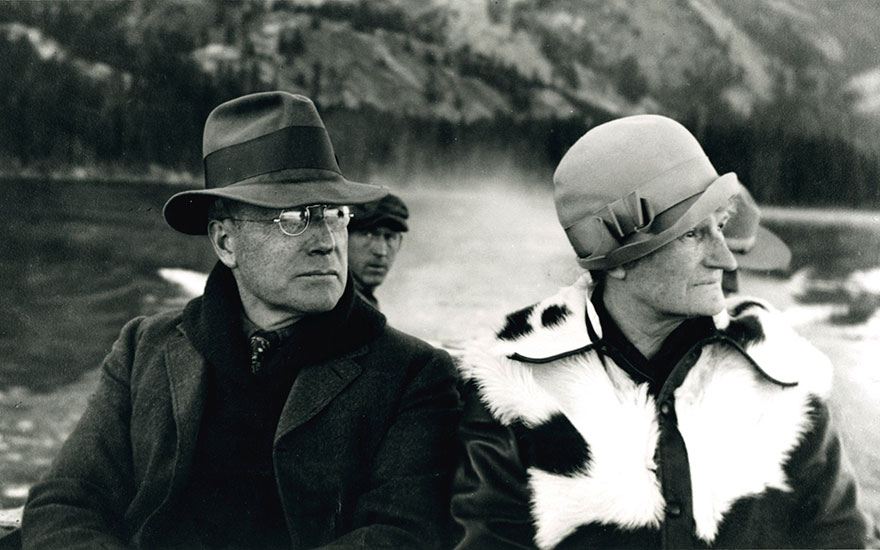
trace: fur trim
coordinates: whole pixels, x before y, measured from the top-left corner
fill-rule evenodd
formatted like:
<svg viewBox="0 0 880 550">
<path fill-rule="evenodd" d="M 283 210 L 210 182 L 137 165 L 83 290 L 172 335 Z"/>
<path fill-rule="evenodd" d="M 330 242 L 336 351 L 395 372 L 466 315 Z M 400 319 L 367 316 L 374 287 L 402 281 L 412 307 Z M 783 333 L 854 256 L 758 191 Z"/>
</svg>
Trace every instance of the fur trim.
<svg viewBox="0 0 880 550">
<path fill-rule="evenodd" d="M 634 384 L 628 377 L 610 377 L 595 352 L 568 357 L 538 368 L 504 357 L 488 354 L 468 356 L 468 377 L 475 381 L 485 404 L 499 421 L 507 425 L 520 423 L 534 429 L 562 413 L 589 445 L 589 461 L 575 467 L 568 475 L 559 475 L 536 466 L 528 467 L 532 497 L 531 507 L 536 526 L 536 543 L 543 548 L 554 546 L 582 524 L 595 522 L 631 528 L 659 526 L 664 506 L 653 455 L 659 435 L 655 401 L 647 393 L 647 386 Z M 614 418 L 614 422 L 595 421 Z"/>
<path fill-rule="evenodd" d="M 505 425 L 511 425 L 520 421 L 528 427 L 533 427 L 548 420 L 552 415 L 560 411 L 554 399 L 538 385 L 530 368 L 523 368 L 523 364 L 504 358 L 498 360 L 498 355 L 476 347 L 466 350 L 459 368 L 463 378 L 473 380 L 479 388 L 481 397 L 494 417 Z"/>
<path fill-rule="evenodd" d="M 832 366 L 828 358 L 798 334 L 785 321 L 783 315 L 767 302 L 752 298 L 735 297 L 728 300 L 726 310 L 729 321 L 727 325 L 718 327 L 730 333 L 739 325 L 752 325 L 760 331 L 760 335 L 750 334 L 745 341 L 739 342 L 761 372 L 769 378 L 785 385 L 805 385 L 807 390 L 821 397 L 826 397 L 830 391 L 832 374 Z"/>
<path fill-rule="evenodd" d="M 583 439 L 583 453 L 571 453 L 580 463 L 529 464 L 528 471 L 532 513 L 536 527 L 536 543 L 543 548 L 554 546 L 582 525 L 594 523 L 629 529 L 661 526 L 665 505 L 653 458 L 659 438 L 657 407 L 645 384 L 636 384 L 625 372 L 593 350 L 585 319 L 596 315 L 588 299 L 588 282 L 581 282 L 509 318 L 493 344 L 469 348 L 460 367 L 463 377 L 474 381 L 486 406 L 502 424 L 527 429 L 534 445 L 553 444 L 546 431 L 551 424 L 567 430 L 570 423 Z M 730 301 L 727 312 L 715 318 L 720 337 L 707 344 L 699 360 L 674 394 L 679 429 L 687 447 L 691 474 L 696 535 L 711 544 L 724 517 L 736 501 L 771 489 L 790 490 L 783 466 L 811 425 L 810 402 L 814 395 L 827 395 L 830 383 L 830 362 L 780 321 L 769 304 L 741 298 Z M 601 330 L 593 318 L 594 331 Z"/>
<path fill-rule="evenodd" d="M 574 475 L 559 476 L 534 467 L 528 469 L 532 493 L 532 511 L 536 526 L 536 542 L 541 548 L 553 547 L 582 524 L 597 523 L 620 526 L 626 529 L 660 526 L 664 505 L 653 454 L 660 436 L 654 400 L 647 393 L 647 386 L 634 384 L 630 379 L 614 380 L 606 374 L 605 369 L 595 352 L 561 360 L 536 373 L 536 381 L 546 392 L 554 397 L 559 407 L 590 446 L 591 455 L 588 467 Z"/>
<path fill-rule="evenodd" d="M 588 275 L 579 279 L 574 285 L 563 288 L 554 296 L 531 306 L 508 315 L 504 325 L 497 333 L 495 352 L 506 356 L 516 355 L 533 362 L 538 362 L 566 354 L 590 343 L 591 339 L 586 328 L 585 311 L 593 309 L 587 298 L 591 285 L 591 281 Z M 598 318 L 594 310 L 590 315 L 594 327 L 598 327 Z"/>
<path fill-rule="evenodd" d="M 712 542 L 727 511 L 739 499 L 760 494 L 768 489 L 790 490 L 783 468 L 791 453 L 811 426 L 809 393 L 804 386 L 784 387 L 767 383 L 738 350 L 723 344 L 714 344 L 705 348 L 700 359 L 674 394 L 679 430 L 686 444 L 690 466 L 694 517 L 697 535 L 708 543 Z"/>
</svg>

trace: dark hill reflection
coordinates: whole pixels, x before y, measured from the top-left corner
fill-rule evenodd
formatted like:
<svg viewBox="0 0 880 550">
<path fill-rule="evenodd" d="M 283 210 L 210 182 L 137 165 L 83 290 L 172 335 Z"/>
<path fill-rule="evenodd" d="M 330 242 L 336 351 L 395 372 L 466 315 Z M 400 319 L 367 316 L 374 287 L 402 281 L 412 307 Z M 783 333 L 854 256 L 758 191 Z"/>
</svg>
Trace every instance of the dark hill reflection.
<svg viewBox="0 0 880 550">
<path fill-rule="evenodd" d="M 0 389 L 21 386 L 40 393 L 73 381 L 99 364 L 125 321 L 144 312 L 145 299 L 168 291 L 168 285 L 157 276 L 157 268 L 169 265 L 203 269 L 213 263 L 207 241 L 180 236 L 165 225 L 160 212 L 166 198 L 175 190 L 169 186 L 145 183 L 118 184 L 85 182 L 61 183 L 30 181 L 3 181 L 3 199 L 0 203 L 0 243 L 3 315 L 0 319 Z"/>
</svg>

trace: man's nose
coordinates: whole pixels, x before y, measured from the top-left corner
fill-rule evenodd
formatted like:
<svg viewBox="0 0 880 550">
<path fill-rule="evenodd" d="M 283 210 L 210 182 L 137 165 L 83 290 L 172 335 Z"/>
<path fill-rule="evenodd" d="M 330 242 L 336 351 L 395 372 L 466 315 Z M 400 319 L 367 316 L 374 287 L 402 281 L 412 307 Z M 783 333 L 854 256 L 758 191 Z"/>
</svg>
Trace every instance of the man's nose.
<svg viewBox="0 0 880 550">
<path fill-rule="evenodd" d="M 336 248 L 337 244 L 336 237 L 326 222 L 323 218 L 312 222 L 309 227 L 304 236 L 310 239 L 309 243 L 309 252 L 317 254 L 329 254 Z"/>
<path fill-rule="evenodd" d="M 381 235 L 377 237 L 372 239 L 370 245 L 370 249 L 372 253 L 378 256 L 386 256 L 388 253 L 388 244 L 386 238 Z"/>
</svg>

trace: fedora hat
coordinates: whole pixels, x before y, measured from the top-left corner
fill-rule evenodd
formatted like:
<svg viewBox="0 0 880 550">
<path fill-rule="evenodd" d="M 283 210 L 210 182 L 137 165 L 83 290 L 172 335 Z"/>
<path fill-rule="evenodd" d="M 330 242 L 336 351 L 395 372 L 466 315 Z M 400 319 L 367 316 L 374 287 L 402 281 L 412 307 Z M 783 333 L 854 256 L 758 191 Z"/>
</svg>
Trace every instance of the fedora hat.
<svg viewBox="0 0 880 550">
<path fill-rule="evenodd" d="M 554 197 L 558 218 L 584 269 L 608 270 L 647 255 L 687 232 L 719 208 L 727 206 L 740 187 L 735 173 L 719 175 L 695 138 L 684 126 L 669 118 L 657 115 L 637 115 L 614 120 L 592 128 L 565 153 L 554 174 Z"/>
<path fill-rule="evenodd" d="M 207 229 L 207 212 L 209 206 L 218 196 L 262 207 L 285 208 L 314 204 L 357 204 L 375 200 L 387 194 L 387 188 L 349 181 L 342 175 L 328 134 L 312 101 L 306 97 L 281 91 L 250 94 L 221 104 L 210 113 L 205 124 L 203 140 L 204 189 L 183 191 L 172 196 L 165 204 L 163 211 L 166 222 L 175 229 L 186 234 L 205 234 Z"/>
<path fill-rule="evenodd" d="M 745 187 L 740 184 L 740 191 L 734 196 L 735 211 L 724 227 L 723 231 L 728 247 L 734 255 L 740 268 L 763 271 L 784 270 L 788 268 L 792 257 L 791 251 L 781 239 L 769 230 L 759 224 L 760 220 L 760 211 L 753 197 Z"/>
</svg>

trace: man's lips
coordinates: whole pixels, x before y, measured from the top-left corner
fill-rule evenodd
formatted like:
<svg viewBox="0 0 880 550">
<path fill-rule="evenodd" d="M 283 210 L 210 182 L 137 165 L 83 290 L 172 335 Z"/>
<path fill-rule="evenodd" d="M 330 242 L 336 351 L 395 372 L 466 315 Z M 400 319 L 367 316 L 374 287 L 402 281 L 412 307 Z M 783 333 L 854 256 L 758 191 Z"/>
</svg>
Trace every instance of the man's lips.
<svg viewBox="0 0 880 550">
<path fill-rule="evenodd" d="M 304 272 L 298 275 L 300 277 L 338 277 L 338 272 L 334 270 L 312 270 L 310 271 Z"/>
</svg>

